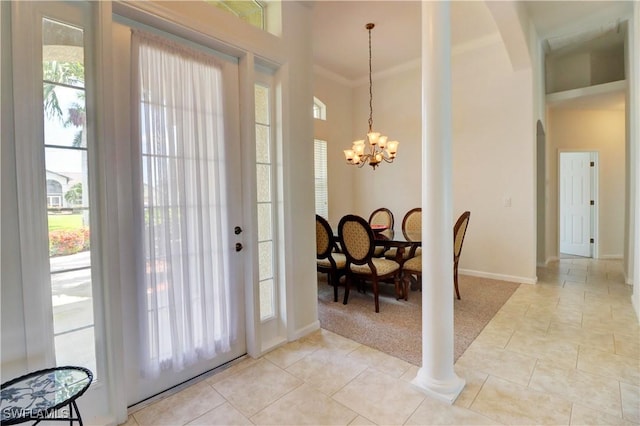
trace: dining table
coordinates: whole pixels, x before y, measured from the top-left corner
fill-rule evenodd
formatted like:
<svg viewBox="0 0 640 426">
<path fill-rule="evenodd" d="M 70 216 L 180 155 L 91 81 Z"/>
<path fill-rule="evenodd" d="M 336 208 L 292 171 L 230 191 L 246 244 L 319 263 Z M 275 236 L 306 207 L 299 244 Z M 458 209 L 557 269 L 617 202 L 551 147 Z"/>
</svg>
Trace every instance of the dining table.
<svg viewBox="0 0 640 426">
<path fill-rule="evenodd" d="M 374 244 L 380 247 L 384 247 L 385 251 L 392 248 L 397 248 L 394 259 L 400 266 L 400 279 L 401 285 L 396 288 L 397 299 L 401 299 L 408 300 L 408 292 L 411 279 L 411 275 L 405 275 L 402 269 L 404 262 L 414 255 L 417 248 L 421 246 L 421 232 L 406 231 L 402 232 L 387 228 L 376 229 L 372 227 L 374 235 Z M 405 250 L 409 250 L 410 257 L 404 257 Z"/>
</svg>

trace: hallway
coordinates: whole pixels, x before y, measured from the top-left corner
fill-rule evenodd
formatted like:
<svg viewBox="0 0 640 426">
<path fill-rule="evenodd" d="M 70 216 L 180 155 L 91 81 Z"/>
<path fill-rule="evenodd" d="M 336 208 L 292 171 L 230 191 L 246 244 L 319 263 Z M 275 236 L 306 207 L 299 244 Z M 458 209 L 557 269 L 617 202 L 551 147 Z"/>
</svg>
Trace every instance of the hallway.
<svg viewBox="0 0 640 426">
<path fill-rule="evenodd" d="M 131 410 L 127 425 L 316 424 L 400 424 L 413 425 L 436 424 L 512 424 L 583 425 L 588 424 L 627 425 L 640 424 L 640 326 L 631 305 L 631 287 L 624 284 L 621 261 L 572 258 L 560 260 L 538 271 L 538 285 L 521 285 L 456 363 L 456 372 L 466 380 L 466 387 L 453 406 L 430 399 L 410 385 L 418 367 L 323 330 L 280 348 L 257 360 L 245 359 L 233 366 L 152 404 Z"/>
</svg>

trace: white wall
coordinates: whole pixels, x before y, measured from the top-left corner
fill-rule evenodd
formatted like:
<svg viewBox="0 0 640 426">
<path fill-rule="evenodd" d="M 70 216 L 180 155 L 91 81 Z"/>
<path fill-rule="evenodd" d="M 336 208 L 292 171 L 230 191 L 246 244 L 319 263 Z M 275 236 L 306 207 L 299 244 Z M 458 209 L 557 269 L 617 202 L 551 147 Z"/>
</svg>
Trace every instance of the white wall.
<svg viewBox="0 0 640 426">
<path fill-rule="evenodd" d="M 355 175 L 355 184 L 351 191 L 355 203 L 354 208 L 355 213 L 367 218 L 373 210 L 382 207 L 389 208 L 394 214 L 396 230 L 400 230 L 404 214 L 409 210 L 421 206 L 421 73 L 419 64 L 391 75 L 373 79 L 373 130 L 400 142 L 396 159 L 392 164 L 383 163 L 374 170 L 367 165 L 360 169 L 351 166 Z M 353 116 L 351 140 L 346 145 L 357 139 L 364 139 L 368 130 L 369 104 L 369 88 L 367 84 L 355 87 L 353 97 Z"/>
<path fill-rule="evenodd" d="M 550 109 L 548 115 L 548 134 L 549 148 L 548 152 L 549 200 L 549 223 L 552 229 L 551 242 L 555 244 L 554 256 L 558 256 L 558 151 L 595 151 L 599 153 L 599 175 L 598 190 L 599 202 L 597 206 L 599 228 L 597 244 L 599 258 L 622 258 L 624 252 L 625 196 L 625 111 L 605 111 Z"/>
<path fill-rule="evenodd" d="M 535 127 L 532 71 L 528 67 L 515 72 L 502 43 L 495 43 L 467 51 L 462 51 L 452 57 L 453 77 L 453 159 L 454 212 L 472 211 L 460 265 L 462 272 L 489 277 L 530 283 L 535 282 L 536 245 L 535 222 Z"/>
<path fill-rule="evenodd" d="M 344 149 L 348 149 L 353 140 L 351 132 L 352 114 L 352 88 L 345 83 L 335 78 L 328 77 L 322 72 L 314 72 L 314 96 L 324 103 L 326 107 L 326 120 L 315 120 L 315 138 L 327 141 L 327 157 L 329 222 L 336 228 L 341 217 L 354 211 L 354 198 L 352 194 L 353 181 L 356 174 L 346 162 L 343 152 Z"/>
<path fill-rule="evenodd" d="M 465 210 L 470 210 L 472 215 L 460 266 L 463 272 L 496 278 L 526 282 L 535 282 L 535 212 L 534 199 L 535 123 L 533 119 L 532 73 L 530 69 L 514 72 L 504 47 L 498 43 L 460 52 L 453 57 L 453 159 L 454 219 Z M 330 181 L 330 219 L 335 224 L 343 214 L 354 213 L 366 217 L 376 208 L 383 206 L 392 209 L 396 220 L 396 229 L 400 229 L 402 218 L 407 209 L 420 205 L 421 153 L 421 82 L 419 66 L 407 66 L 390 75 L 373 79 L 373 129 L 400 141 L 398 157 L 393 164 L 383 164 L 374 171 L 368 166 L 360 169 L 344 164 L 342 150 L 348 148 L 353 139 L 363 138 L 367 130 L 368 108 L 368 84 L 353 88 L 353 112 L 351 138 L 344 141 L 329 141 L 329 148 L 338 159 L 338 164 L 329 166 L 339 171 L 339 178 Z M 349 100 L 348 88 L 316 74 L 315 96 L 325 103 L 330 114 L 331 106 Z M 345 137 L 344 130 L 335 127 L 349 124 L 348 119 L 332 121 L 329 116 L 325 127 L 316 124 L 316 136 Z M 511 198 L 511 207 L 503 207 L 505 197 Z"/>
</svg>

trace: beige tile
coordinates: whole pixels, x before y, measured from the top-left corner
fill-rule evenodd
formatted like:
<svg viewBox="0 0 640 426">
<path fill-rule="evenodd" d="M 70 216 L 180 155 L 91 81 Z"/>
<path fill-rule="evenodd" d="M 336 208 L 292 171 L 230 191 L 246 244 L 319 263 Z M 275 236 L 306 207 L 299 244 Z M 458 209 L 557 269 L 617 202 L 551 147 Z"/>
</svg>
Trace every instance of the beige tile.
<svg viewBox="0 0 640 426">
<path fill-rule="evenodd" d="M 469 348 L 458 360 L 456 365 L 465 369 L 473 370 L 502 378 L 524 385 L 528 383 L 534 368 L 537 358 L 511 351 L 484 347 L 479 345 L 472 344 Z"/>
<path fill-rule="evenodd" d="M 362 345 L 348 355 L 348 357 L 361 364 L 378 370 L 394 377 L 400 377 L 413 365 L 407 362 L 391 356 L 375 349 Z"/>
<path fill-rule="evenodd" d="M 334 399 L 357 413 L 378 424 L 403 424 L 426 397 L 407 382 L 373 369 L 367 369 L 333 396 Z"/>
<path fill-rule="evenodd" d="M 614 330 L 615 353 L 624 356 L 634 358 L 640 360 L 640 334 L 637 333 L 633 334 L 628 334 L 618 333 Z"/>
<path fill-rule="evenodd" d="M 567 282 L 576 283 L 586 283 L 586 275 L 584 275 L 577 273 L 571 273 L 571 269 L 568 274 L 562 275 L 561 276 L 565 282 L 565 288 Z"/>
<path fill-rule="evenodd" d="M 632 422 L 640 424 L 640 387 L 621 382 L 620 387 L 623 410 L 623 418 Z"/>
<path fill-rule="evenodd" d="M 420 367 L 413 365 L 411 365 L 400 378 L 402 380 L 407 382 L 411 382 L 414 378 L 415 379 L 419 371 Z"/>
<path fill-rule="evenodd" d="M 496 327 L 512 330 L 529 330 L 534 332 L 539 331 L 544 331 L 546 332 L 550 324 L 550 320 L 546 318 L 539 319 L 534 317 L 528 317 L 523 314 L 521 315 L 515 315 L 511 313 L 500 310 L 488 324 L 487 326 Z"/>
<path fill-rule="evenodd" d="M 597 425 L 618 426 L 633 426 L 633 423 L 627 421 L 620 417 L 615 416 L 575 403 L 573 405 L 571 416 L 571 426 Z"/>
<path fill-rule="evenodd" d="M 488 375 L 485 373 L 478 372 L 474 370 L 468 370 L 456 365 L 454 369 L 457 375 L 465 380 L 465 387 L 455 401 L 454 404 L 461 407 L 469 408 L 487 379 Z"/>
<path fill-rule="evenodd" d="M 406 425 L 498 425 L 499 423 L 489 418 L 463 407 L 450 405 L 436 400 L 432 398 L 426 398 L 405 424 Z"/>
<path fill-rule="evenodd" d="M 238 372 L 258 362 L 259 360 L 251 357 L 247 357 L 243 359 L 224 369 L 217 372 L 211 376 L 206 379 L 206 382 L 212 385 L 217 382 L 225 379 L 236 374 Z"/>
<path fill-rule="evenodd" d="M 615 295 L 623 297 L 629 297 L 633 294 L 633 290 L 632 286 L 625 284 L 619 284 L 613 283 L 615 284 L 609 284 L 608 286 L 609 294 L 611 295 Z"/>
<path fill-rule="evenodd" d="M 504 325 L 498 325 L 498 323 L 491 323 L 490 321 L 472 343 L 488 346 L 492 346 L 500 349 L 504 349 L 509 341 L 514 331 L 513 329 L 505 327 Z"/>
<path fill-rule="evenodd" d="M 232 376 L 213 384 L 214 388 L 245 416 L 250 417 L 303 383 L 301 380 L 281 369 L 267 360 L 262 359 L 256 363 L 242 370 Z"/>
<path fill-rule="evenodd" d="M 575 368 L 577 362 L 578 348 L 577 344 L 560 339 L 553 338 L 546 334 L 516 331 L 509 342 L 506 349 L 512 351 L 535 357 L 542 360 L 552 361 L 558 366 L 570 368 Z"/>
<path fill-rule="evenodd" d="M 133 415 L 129 415 L 126 422 L 121 425 L 122 426 L 138 426 L 138 424 Z"/>
<path fill-rule="evenodd" d="M 353 426 L 375 426 L 377 425 L 373 422 L 364 417 L 359 415 L 348 425 Z"/>
<path fill-rule="evenodd" d="M 270 352 L 265 355 L 264 358 L 270 361 L 274 364 L 284 369 L 318 349 L 318 347 L 308 340 L 298 340 L 289 343 Z"/>
<path fill-rule="evenodd" d="M 306 342 L 318 348 L 323 348 L 346 354 L 355 350 L 361 346 L 359 343 L 327 330 L 321 329 L 301 339 L 301 341 Z"/>
<path fill-rule="evenodd" d="M 640 385 L 640 363 L 637 358 L 627 357 L 589 347 L 581 347 L 578 356 L 578 369 L 588 372 L 614 378 L 622 382 L 638 386 Z"/>
<path fill-rule="evenodd" d="M 247 425 L 252 425 L 252 422 L 229 403 L 226 402 L 220 406 L 213 409 L 187 424 L 190 426 L 211 426 L 240 425 L 238 426 Z"/>
<path fill-rule="evenodd" d="M 348 425 L 358 414 L 306 384 L 297 388 L 255 415 L 251 418 L 252 422 L 258 425 Z"/>
<path fill-rule="evenodd" d="M 613 333 L 605 331 L 595 331 L 563 323 L 552 323 L 549 328 L 548 334 L 550 338 L 572 342 L 587 347 L 589 346 L 613 352 L 615 350 L 614 343 Z"/>
<path fill-rule="evenodd" d="M 139 426 L 148 425 L 168 425 L 185 424 L 201 415 L 225 402 L 224 398 L 209 385 L 204 381 L 193 385 L 177 393 L 159 401 L 134 413 L 135 419 Z"/>
<path fill-rule="evenodd" d="M 608 287 L 605 285 L 588 283 L 583 281 L 576 282 L 571 280 L 567 280 L 563 286 L 565 289 L 578 290 L 590 293 L 608 295 Z"/>
<path fill-rule="evenodd" d="M 324 349 L 319 349 L 287 368 L 288 372 L 297 377 L 326 395 L 331 395 L 341 388 L 367 368 L 367 365 L 362 363 L 355 359 L 345 356 L 341 353 Z"/>
<path fill-rule="evenodd" d="M 545 320 L 549 322 L 559 322 L 571 324 L 578 326 L 582 325 L 582 319 L 583 315 L 582 310 L 576 308 L 572 306 L 539 305 L 536 304 L 530 307 L 525 316 L 529 318 L 534 318 L 540 321 Z"/>
<path fill-rule="evenodd" d="M 473 403 L 471 409 L 501 423 L 512 425 L 560 425 L 569 423 L 571 412 L 571 402 L 546 393 L 538 392 L 500 378 L 490 376 Z"/>
<path fill-rule="evenodd" d="M 598 410 L 619 417 L 623 416 L 619 389 L 619 383 L 616 379 L 601 376 L 581 371 L 574 368 L 560 368 L 553 362 L 542 361 L 537 364 L 529 384 L 529 388 L 558 396 L 576 403 L 581 403 Z"/>
</svg>

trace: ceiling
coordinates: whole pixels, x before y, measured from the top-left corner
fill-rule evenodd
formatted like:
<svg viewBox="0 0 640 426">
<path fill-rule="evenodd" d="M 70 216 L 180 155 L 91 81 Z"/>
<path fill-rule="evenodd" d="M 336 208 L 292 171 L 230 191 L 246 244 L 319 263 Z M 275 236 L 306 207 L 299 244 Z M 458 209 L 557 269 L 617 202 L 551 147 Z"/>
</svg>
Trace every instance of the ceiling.
<svg viewBox="0 0 640 426">
<path fill-rule="evenodd" d="M 315 0 L 313 4 L 313 54 L 315 65 L 326 72 L 355 84 L 365 82 L 368 74 L 368 35 L 364 25 L 371 22 L 376 24 L 372 32 L 372 69 L 375 74 L 418 60 L 421 54 L 421 1 L 384 1 L 352 0 L 343 1 Z M 632 2 L 626 1 L 524 1 L 525 9 L 536 28 L 538 35 L 545 40 L 550 55 L 555 52 L 549 48 L 561 49 L 565 53 L 571 49 L 588 48 L 599 44 L 602 49 L 609 43 L 619 43 L 624 34 L 614 32 L 621 17 L 630 14 Z M 489 10 L 484 1 L 451 1 L 451 35 L 453 48 L 485 37 L 498 35 L 498 29 Z"/>
</svg>

